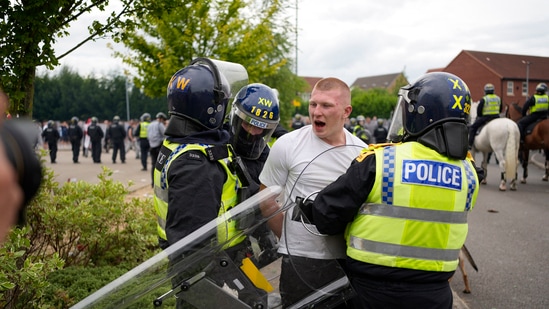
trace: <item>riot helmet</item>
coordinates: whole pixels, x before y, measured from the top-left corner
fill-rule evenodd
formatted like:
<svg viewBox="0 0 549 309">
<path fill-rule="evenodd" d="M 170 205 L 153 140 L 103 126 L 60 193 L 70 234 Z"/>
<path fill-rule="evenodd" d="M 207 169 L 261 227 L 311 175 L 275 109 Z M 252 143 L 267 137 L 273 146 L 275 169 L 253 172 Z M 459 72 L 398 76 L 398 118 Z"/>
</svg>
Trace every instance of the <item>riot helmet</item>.
<svg viewBox="0 0 549 309">
<path fill-rule="evenodd" d="M 118 116 L 114 116 L 113 118 L 113 122 L 114 124 L 118 124 L 120 120 L 120 117 Z"/>
<path fill-rule="evenodd" d="M 157 118 L 161 118 L 165 120 L 167 119 L 167 116 L 162 112 L 160 112 L 156 114 L 156 118 L 159 119 Z"/>
<path fill-rule="evenodd" d="M 144 113 L 140 118 L 141 121 L 150 122 L 151 118 L 151 115 L 148 113 Z"/>
<path fill-rule="evenodd" d="M 91 118 L 91 123 L 93 124 L 97 124 L 98 120 L 98 118 L 94 116 L 94 117 Z"/>
<path fill-rule="evenodd" d="M 357 119 L 353 117 L 351 118 L 350 119 L 350 125 L 352 126 L 356 126 L 357 124 Z"/>
<path fill-rule="evenodd" d="M 54 126 L 54 122 L 53 120 L 49 120 L 47 123 L 47 127 L 49 128 L 53 128 Z"/>
<path fill-rule="evenodd" d="M 279 104 L 277 96 L 273 89 L 263 84 L 258 83 L 254 83 L 243 87 L 239 90 L 232 104 L 232 108 L 230 118 L 232 137 L 231 142 L 237 154 L 242 157 L 248 159 L 256 159 L 260 156 L 276 128 L 280 120 L 279 111 Z"/>
<path fill-rule="evenodd" d="M 441 153 L 445 153 L 454 158 L 463 157 L 462 140 L 465 134 L 465 155 L 467 151 L 467 125 L 471 104 L 471 96 L 468 86 L 458 77 L 452 74 L 444 72 L 434 72 L 425 74 L 412 84 L 402 87 L 399 91 L 399 99 L 393 115 L 388 137 L 390 141 L 395 142 L 420 139 L 423 135 L 435 133 L 436 137 L 429 135 L 430 140 L 426 142 L 424 137 L 422 141 Z M 440 129 L 439 131 L 432 129 Z"/>
<path fill-rule="evenodd" d="M 536 92 L 538 92 L 542 94 L 545 94 L 547 90 L 547 85 L 544 83 L 539 83 L 536 87 Z"/>
<path fill-rule="evenodd" d="M 76 116 L 73 116 L 71 119 L 71 123 L 73 124 L 77 124 L 79 120 Z"/>
<path fill-rule="evenodd" d="M 495 88 L 493 84 L 489 83 L 484 86 L 484 90 L 485 94 L 494 94 L 494 92 Z"/>
<path fill-rule="evenodd" d="M 206 129 L 215 129 L 221 126 L 225 117 L 226 108 L 231 94 L 230 90 L 230 86 L 226 78 L 218 70 L 217 66 L 210 59 L 204 58 L 198 58 L 192 61 L 190 65 L 176 72 L 169 81 L 167 89 L 167 94 L 169 114 L 180 118 L 184 118 L 194 122 Z"/>
</svg>

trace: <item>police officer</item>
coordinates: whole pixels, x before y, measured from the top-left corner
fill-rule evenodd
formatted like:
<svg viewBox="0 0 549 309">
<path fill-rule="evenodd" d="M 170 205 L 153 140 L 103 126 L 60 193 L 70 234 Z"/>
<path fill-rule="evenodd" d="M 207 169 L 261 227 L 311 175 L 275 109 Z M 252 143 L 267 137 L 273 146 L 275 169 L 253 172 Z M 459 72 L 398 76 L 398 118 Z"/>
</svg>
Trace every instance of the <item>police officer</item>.
<svg viewBox="0 0 549 309">
<path fill-rule="evenodd" d="M 42 133 L 42 137 L 44 138 L 45 142 L 47 142 L 49 151 L 50 159 L 51 163 L 54 164 L 56 163 L 57 152 L 58 148 L 58 141 L 60 138 L 60 136 L 59 132 L 56 127 L 54 121 L 50 120 L 49 120 L 47 124 L 47 126 Z"/>
<path fill-rule="evenodd" d="M 325 234 L 337 234 L 346 231 L 347 251 L 347 267 L 352 285 L 357 293 L 355 308 L 452 308 L 452 293 L 448 280 L 454 273 L 458 264 L 458 255 L 467 235 L 467 214 L 474 206 L 478 193 L 479 179 L 467 148 L 467 118 L 471 102 L 470 93 L 465 83 L 453 74 L 438 72 L 425 74 L 414 83 L 400 89 L 398 102 L 389 132 L 390 137 L 395 144 L 385 145 L 379 144 L 370 146 L 357 157 L 344 175 L 321 191 L 314 201 L 310 214 L 319 231 Z"/>
<path fill-rule="evenodd" d="M 147 171 L 147 166 L 148 154 L 150 150 L 150 145 L 147 136 L 148 127 L 150 123 L 151 119 L 151 115 L 148 113 L 144 113 L 140 118 L 140 122 L 135 131 L 133 135 L 139 139 L 140 156 L 142 167 L 141 171 Z"/>
<path fill-rule="evenodd" d="M 484 86 L 485 96 L 480 100 L 477 109 L 477 117 L 474 123 L 470 126 L 469 133 L 468 146 L 470 150 L 472 148 L 477 131 L 480 127 L 492 120 L 498 118 L 502 110 L 502 106 L 500 97 L 494 94 L 495 89 L 493 84 L 489 83 Z"/>
<path fill-rule="evenodd" d="M 521 142 L 523 142 L 526 134 L 526 130 L 529 125 L 537 121 L 537 120 L 544 119 L 548 117 L 549 104 L 549 96 L 546 94 L 547 90 L 547 85 L 544 83 L 539 83 L 536 87 L 536 93 L 527 100 L 522 109 L 522 117 L 517 123 L 519 127 L 521 136 Z M 528 111 L 530 113 L 527 115 Z"/>
<path fill-rule="evenodd" d="M 365 117 L 361 115 L 360 115 L 356 117 L 355 125 L 354 123 L 352 134 L 360 138 L 361 140 L 367 144 L 372 143 L 372 135 L 370 131 L 364 126 L 365 124 Z"/>
<path fill-rule="evenodd" d="M 81 143 L 83 136 L 83 131 L 78 122 L 79 121 L 77 117 L 72 117 L 68 128 L 68 134 L 72 149 L 73 157 L 73 163 L 79 163 L 78 158 L 79 160 L 79 156 Z"/>
<path fill-rule="evenodd" d="M 165 131 L 166 136 L 156 162 L 154 174 L 154 203 L 158 221 L 157 228 L 160 246 L 166 248 L 217 217 L 223 215 L 238 202 L 237 192 L 241 183 L 232 166 L 234 155 L 228 146 L 230 135 L 222 126 L 231 92 L 229 83 L 212 60 L 205 58 L 197 58 L 188 66 L 176 72 L 169 81 L 167 92 L 170 120 Z M 243 246 L 247 247 L 244 241 L 246 236 L 236 237 L 236 219 L 218 231 L 218 242 L 223 243 L 228 239 L 232 239 L 226 252 L 232 257 Z M 247 295 L 246 291 L 239 291 L 239 300 Z M 178 304 L 185 301 L 178 297 Z M 225 282 L 232 288 L 232 282 Z"/>
<path fill-rule="evenodd" d="M 176 242 L 211 220 L 224 210 L 221 206 L 229 207 L 236 204 L 236 190 L 222 190 L 228 186 L 236 189 L 237 177 L 227 167 L 226 159 L 232 156 L 228 149 L 229 133 L 222 128 L 226 108 L 230 95 L 230 88 L 224 76 L 217 71 L 217 67 L 209 59 L 199 58 L 188 66 L 176 72 L 172 77 L 168 85 L 168 106 L 170 120 L 164 132 L 166 136 L 156 162 L 154 174 L 154 202 L 158 217 L 158 229 L 160 246 L 164 248 Z M 207 153 L 213 153 L 210 158 Z"/>
<path fill-rule="evenodd" d="M 101 153 L 102 149 L 101 146 L 101 142 L 104 136 L 103 130 L 98 124 L 98 117 L 91 117 L 91 123 L 87 129 L 87 135 L 89 136 L 91 144 L 91 150 L 92 154 L 91 155 L 94 163 L 101 163 Z"/>
<path fill-rule="evenodd" d="M 388 131 L 383 124 L 383 120 L 378 120 L 378 124 L 376 128 L 373 133 L 374 138 L 376 143 L 384 143 L 387 141 Z"/>
<path fill-rule="evenodd" d="M 270 150 L 268 144 L 275 133 L 280 131 L 288 133 L 285 129 L 280 129 L 279 103 L 276 91 L 268 86 L 260 83 L 254 83 L 243 87 L 239 90 L 233 102 L 230 117 L 230 126 L 229 130 L 231 134 L 230 142 L 236 154 L 241 158 L 250 178 L 245 180 L 245 187 L 239 192 L 238 201 L 242 201 L 259 191 L 259 175 L 262 170 Z M 278 258 L 276 237 L 266 224 L 262 224 L 253 231 L 252 235 L 257 241 L 261 254 L 255 262 L 259 268 L 272 262 Z M 280 133 L 278 137 L 285 133 Z"/>
<path fill-rule="evenodd" d="M 113 147 L 112 160 L 113 163 L 116 163 L 117 156 L 119 150 L 120 153 L 120 159 L 122 163 L 125 163 L 125 147 L 124 140 L 126 136 L 126 131 L 123 124 L 120 123 L 120 116 L 114 116 L 111 125 L 107 128 L 106 137 L 106 145 L 110 141 Z"/>
</svg>

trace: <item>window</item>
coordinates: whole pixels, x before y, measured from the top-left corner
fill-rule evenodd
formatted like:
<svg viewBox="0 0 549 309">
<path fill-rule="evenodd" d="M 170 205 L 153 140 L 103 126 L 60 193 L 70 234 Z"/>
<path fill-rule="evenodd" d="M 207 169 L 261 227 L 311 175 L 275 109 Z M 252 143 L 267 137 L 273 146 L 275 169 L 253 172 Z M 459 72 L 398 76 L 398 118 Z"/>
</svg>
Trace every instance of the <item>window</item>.
<svg viewBox="0 0 549 309">
<path fill-rule="evenodd" d="M 515 94 L 513 92 L 514 82 L 512 81 L 508 81 L 507 84 L 507 95 L 513 96 L 511 95 Z"/>
<path fill-rule="evenodd" d="M 528 94 L 528 89 L 527 84 L 528 83 L 524 82 L 522 84 L 522 94 L 523 96 L 527 96 Z"/>
</svg>

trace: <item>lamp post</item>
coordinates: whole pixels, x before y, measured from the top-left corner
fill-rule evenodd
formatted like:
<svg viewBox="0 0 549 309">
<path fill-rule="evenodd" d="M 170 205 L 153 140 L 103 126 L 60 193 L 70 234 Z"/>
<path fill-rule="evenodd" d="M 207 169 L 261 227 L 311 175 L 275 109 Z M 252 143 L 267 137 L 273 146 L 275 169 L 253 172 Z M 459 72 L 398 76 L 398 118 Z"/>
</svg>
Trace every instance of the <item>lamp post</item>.
<svg viewBox="0 0 549 309">
<path fill-rule="evenodd" d="M 530 61 L 522 60 L 522 63 L 525 64 L 526 64 L 526 96 L 528 99 L 529 95 L 529 71 Z"/>
<path fill-rule="evenodd" d="M 130 109 L 129 102 L 128 85 L 128 80 L 126 76 L 125 83 L 126 101 L 126 106 L 127 120 L 129 123 L 130 119 Z"/>
</svg>

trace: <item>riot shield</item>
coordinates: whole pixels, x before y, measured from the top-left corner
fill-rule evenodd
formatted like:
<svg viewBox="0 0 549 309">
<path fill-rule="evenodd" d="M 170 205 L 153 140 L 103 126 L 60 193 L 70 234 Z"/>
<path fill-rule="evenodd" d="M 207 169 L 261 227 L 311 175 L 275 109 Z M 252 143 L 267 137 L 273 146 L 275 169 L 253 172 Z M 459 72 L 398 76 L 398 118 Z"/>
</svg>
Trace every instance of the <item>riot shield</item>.
<svg viewBox="0 0 549 309">
<path fill-rule="evenodd" d="M 262 203 L 271 199 L 276 199 L 282 191 L 280 187 L 268 187 L 233 208 L 224 216 L 215 219 L 125 274 L 100 289 L 78 303 L 71 308 L 233 308 L 250 308 L 257 309 L 280 308 L 280 296 L 277 292 L 281 261 L 277 254 L 277 240 L 273 233 L 266 227 L 267 218 L 263 218 L 259 208 Z M 349 281 L 341 269 L 337 279 L 323 285 L 293 304 L 290 308 L 330 308 L 340 303 L 349 290 Z M 219 233 L 235 223 L 239 232 L 233 237 L 222 242 Z M 330 268 L 339 267 L 335 262 Z M 279 211 L 288 211 L 283 206 Z"/>
</svg>

